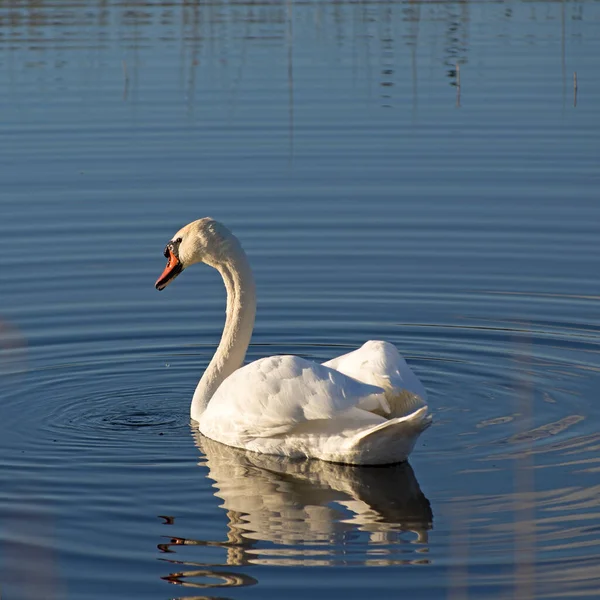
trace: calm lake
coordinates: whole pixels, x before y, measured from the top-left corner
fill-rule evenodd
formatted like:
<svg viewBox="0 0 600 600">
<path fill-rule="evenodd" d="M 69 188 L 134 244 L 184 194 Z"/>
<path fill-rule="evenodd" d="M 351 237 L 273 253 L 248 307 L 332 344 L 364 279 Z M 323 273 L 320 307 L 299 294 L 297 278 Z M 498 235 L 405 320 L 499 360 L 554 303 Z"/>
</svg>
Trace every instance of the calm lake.
<svg viewBox="0 0 600 600">
<path fill-rule="evenodd" d="M 513 598 L 598 598 L 600 592 L 600 1 L 239 1 L 11 1 L 0 6 L 0 524 L 0 593 L 2 600 L 213 599 Z M 198 265 L 160 294 L 153 287 L 165 264 L 163 246 L 183 224 L 208 215 L 223 221 L 241 240 L 256 274 L 258 313 L 248 361 L 272 354 L 295 354 L 322 362 L 376 338 L 395 343 L 428 390 L 434 425 L 421 436 L 408 464 L 363 469 L 313 461 L 292 461 L 237 451 L 198 436 L 188 417 L 192 393 L 219 341 L 225 314 L 225 293 L 217 272 Z"/>
</svg>

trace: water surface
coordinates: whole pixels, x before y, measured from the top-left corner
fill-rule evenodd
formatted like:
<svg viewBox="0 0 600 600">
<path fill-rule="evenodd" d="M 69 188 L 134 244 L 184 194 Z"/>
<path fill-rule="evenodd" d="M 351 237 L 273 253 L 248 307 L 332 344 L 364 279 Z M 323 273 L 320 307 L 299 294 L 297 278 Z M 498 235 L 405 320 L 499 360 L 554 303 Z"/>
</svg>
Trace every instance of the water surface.
<svg viewBox="0 0 600 600">
<path fill-rule="evenodd" d="M 600 157 L 599 8 L 598 2 L 356 2 L 158 3 L 45 1 L 10 3 L 0 11 L 1 210 L 0 303 L 0 580 L 3 599 L 205 598 L 447 598 L 595 598 L 600 590 L 598 409 Z M 215 272 L 196 266 L 160 295 L 152 286 L 164 266 L 163 245 L 183 223 L 208 215 L 223 220 L 241 240 L 255 271 L 260 306 L 248 360 L 275 353 L 291 353 L 323 361 L 375 338 L 394 342 L 428 389 L 435 423 L 420 439 L 408 465 L 366 469 L 251 455 L 215 444 L 196 435 L 187 415 L 192 392 L 217 345 L 224 318 L 224 291 Z"/>
</svg>

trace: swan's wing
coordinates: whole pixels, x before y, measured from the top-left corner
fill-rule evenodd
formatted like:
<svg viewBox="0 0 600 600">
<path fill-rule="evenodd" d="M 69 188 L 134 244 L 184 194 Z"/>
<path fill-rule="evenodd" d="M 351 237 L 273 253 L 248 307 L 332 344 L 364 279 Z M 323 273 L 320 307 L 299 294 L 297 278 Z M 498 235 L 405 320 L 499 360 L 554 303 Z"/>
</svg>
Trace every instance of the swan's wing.
<svg viewBox="0 0 600 600">
<path fill-rule="evenodd" d="M 357 380 L 384 388 L 386 392 L 386 397 L 392 407 L 391 416 L 403 416 L 425 405 L 427 401 L 427 395 L 424 387 L 393 344 L 383 341 L 372 340 L 367 342 L 358 349 L 323 363 L 323 366 L 329 367 Z"/>
<path fill-rule="evenodd" d="M 302 424 L 311 421 L 332 421 L 349 418 L 358 425 L 363 415 L 366 424 L 380 417 L 366 411 L 374 410 L 386 412 L 387 406 L 383 389 L 356 380 L 328 367 L 294 356 L 273 356 L 256 361 L 237 370 L 220 385 L 201 418 L 200 429 L 208 437 L 236 445 L 226 440 L 276 436 L 285 434 Z"/>
</svg>

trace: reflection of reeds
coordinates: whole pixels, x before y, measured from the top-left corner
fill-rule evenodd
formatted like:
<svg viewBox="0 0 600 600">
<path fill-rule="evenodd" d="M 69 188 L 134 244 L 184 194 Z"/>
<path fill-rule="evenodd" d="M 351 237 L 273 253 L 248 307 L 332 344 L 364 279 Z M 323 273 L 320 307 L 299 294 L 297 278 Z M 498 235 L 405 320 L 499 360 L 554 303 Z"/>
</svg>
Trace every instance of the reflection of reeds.
<svg viewBox="0 0 600 600">
<path fill-rule="evenodd" d="M 294 30 L 293 26 L 294 20 L 293 4 L 292 0 L 287 0 L 287 21 L 288 25 L 287 32 L 287 43 L 288 49 L 287 56 L 288 68 L 287 66 L 288 88 L 288 102 L 289 106 L 288 110 L 289 130 L 289 160 L 293 160 L 294 146 L 294 79 L 293 68 Z"/>
<path fill-rule="evenodd" d="M 515 539 L 514 552 L 515 569 L 514 576 L 514 597 L 520 600 L 529 600 L 535 597 L 535 562 L 536 558 L 535 537 L 535 520 L 534 508 L 535 504 L 534 463 L 531 439 L 526 439 L 526 446 L 514 461 L 514 520 L 515 528 L 514 535 Z M 515 354 L 517 365 L 516 401 L 517 405 L 516 410 L 522 417 L 516 421 L 521 433 L 532 428 L 533 416 L 533 391 L 531 383 L 531 342 L 529 338 L 517 343 L 517 350 Z"/>
<path fill-rule="evenodd" d="M 410 47 L 413 88 L 413 110 L 416 106 L 416 86 L 420 49 L 431 39 L 435 39 L 436 61 L 448 66 L 447 76 L 451 86 L 456 86 L 456 106 L 462 105 L 459 66 L 468 64 L 471 44 L 470 38 L 471 4 L 450 2 L 430 3 L 389 4 L 375 2 L 355 3 L 298 3 L 288 0 L 284 3 L 266 4 L 248 0 L 232 4 L 223 0 L 177 4 L 159 2 L 140 9 L 140 5 L 128 1 L 108 6 L 93 2 L 87 3 L 85 12 L 79 5 L 57 7 L 45 0 L 8 6 L 6 15 L 0 18 L 0 40 L 18 46 L 26 42 L 45 55 L 44 60 L 18 65 L 27 69 L 55 64 L 47 55 L 60 49 L 60 61 L 73 61 L 78 52 L 62 52 L 67 47 L 103 50 L 108 47 L 106 40 L 111 38 L 127 54 L 127 62 L 122 61 L 124 84 L 123 99 L 136 98 L 139 75 L 145 63 L 138 55 L 153 44 L 181 44 L 180 68 L 190 115 L 199 105 L 196 100 L 197 79 L 207 84 L 206 89 L 212 89 L 214 83 L 226 87 L 231 65 L 238 63 L 238 76 L 231 87 L 234 93 L 246 69 L 246 53 L 256 42 L 267 41 L 287 62 L 287 75 L 290 149 L 293 147 L 294 89 L 299 74 L 292 72 L 294 62 L 298 63 L 308 46 L 316 42 L 323 45 L 322 55 L 329 54 L 336 61 L 343 64 L 346 40 L 352 37 L 353 74 L 363 69 L 365 84 L 370 87 L 375 78 L 384 89 L 385 105 L 392 106 L 392 95 L 401 93 L 394 76 L 407 67 L 398 46 L 405 44 Z M 570 15 L 562 2 L 562 27 L 561 48 L 564 94 L 567 90 L 565 53 L 568 49 L 565 24 Z M 442 36 L 416 35 L 423 23 L 444 23 Z M 577 106 L 577 88 L 575 76 L 573 104 Z M 336 40 L 336 46 L 323 42 L 326 38 Z M 374 22 L 381 24 L 377 29 L 370 25 Z M 443 39 L 441 47 L 437 47 L 437 39 Z M 549 14 L 548 19 L 555 19 L 557 15 Z M 516 20 L 511 11 L 510 22 Z M 533 31 L 529 37 L 537 39 Z"/>
<path fill-rule="evenodd" d="M 129 85 L 129 76 L 126 62 L 123 58 L 122 63 L 124 80 L 123 99 L 124 101 L 127 100 Z"/>
<path fill-rule="evenodd" d="M 468 587 L 469 539 L 468 504 L 462 500 L 457 500 L 450 505 L 450 551 L 451 559 L 454 564 L 449 572 L 448 594 L 448 600 L 467 600 L 469 595 Z"/>
<path fill-rule="evenodd" d="M 60 600 L 66 597 L 63 586 L 58 576 L 58 568 L 54 541 L 55 539 L 54 524 L 51 517 L 36 510 L 36 512 L 19 513 L 10 519 L 13 534 L 11 543 L 0 547 L 2 559 L 2 570 L 0 579 L 3 583 L 0 593 L 8 591 L 14 593 L 6 598 L 17 598 L 21 600 Z"/>
<path fill-rule="evenodd" d="M 449 572 L 448 595 L 449 600 L 467 600 L 473 583 L 469 576 L 469 563 L 477 563 L 476 548 L 481 537 L 473 524 L 477 522 L 477 510 L 483 513 L 488 512 L 512 512 L 512 528 L 509 516 L 506 520 L 506 528 L 513 541 L 512 573 L 506 574 L 507 585 L 512 579 L 513 593 L 509 597 L 521 600 L 533 600 L 536 596 L 536 561 L 537 557 L 535 512 L 536 500 L 534 473 L 534 444 L 541 435 L 550 435 L 552 431 L 561 430 L 567 426 L 563 423 L 553 423 L 549 426 L 533 428 L 534 396 L 531 379 L 533 365 L 530 338 L 515 340 L 514 351 L 515 372 L 514 397 L 517 432 L 506 441 L 522 445 L 520 452 L 510 452 L 505 455 L 495 454 L 494 459 L 504 458 L 512 460 L 514 489 L 512 494 L 508 491 L 500 496 L 502 502 L 495 496 L 490 506 L 469 504 L 475 502 L 467 496 L 456 498 L 451 504 L 449 513 L 451 568 Z M 563 420 L 570 424 L 580 421 L 581 417 L 575 417 Z M 500 423 L 505 419 L 488 420 L 485 424 Z"/>
<path fill-rule="evenodd" d="M 0 375 L 12 375 L 25 372 L 26 368 L 26 342 L 24 337 L 16 326 L 11 323 L 0 319 Z"/>
</svg>

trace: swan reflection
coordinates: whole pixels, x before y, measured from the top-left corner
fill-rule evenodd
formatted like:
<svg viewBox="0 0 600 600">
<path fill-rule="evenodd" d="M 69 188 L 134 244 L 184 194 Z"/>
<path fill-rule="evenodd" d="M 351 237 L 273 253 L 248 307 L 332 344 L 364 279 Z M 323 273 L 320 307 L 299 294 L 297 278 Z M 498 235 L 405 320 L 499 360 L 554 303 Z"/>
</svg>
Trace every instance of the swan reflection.
<svg viewBox="0 0 600 600">
<path fill-rule="evenodd" d="M 254 453 L 223 445 L 195 433 L 196 443 L 206 458 L 200 464 L 209 467 L 208 477 L 214 481 L 215 496 L 221 500 L 228 519 L 227 541 L 222 542 L 174 537 L 159 546 L 164 553 L 170 553 L 174 560 L 162 558 L 174 564 L 186 565 L 192 570 L 179 572 L 163 578 L 175 584 L 192 585 L 195 576 L 220 578 L 218 585 L 251 585 L 257 581 L 240 574 L 239 578 L 225 577 L 220 568 L 261 564 L 314 566 L 353 565 L 380 566 L 428 563 L 428 532 L 432 526 L 432 514 L 429 502 L 422 492 L 409 463 L 379 467 L 357 467 L 306 459 L 296 461 L 281 457 Z M 186 546 L 189 557 L 190 546 L 198 546 L 199 555 L 212 546 L 226 551 L 226 559 L 221 565 L 177 560 L 178 546 Z M 209 583 L 197 582 L 198 587 L 210 587 Z"/>
</svg>

